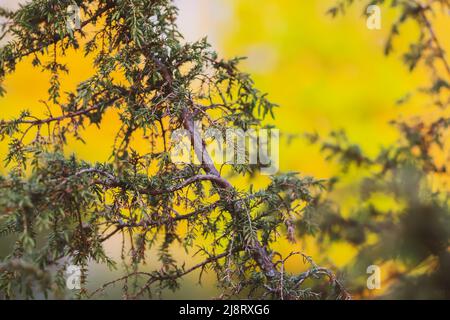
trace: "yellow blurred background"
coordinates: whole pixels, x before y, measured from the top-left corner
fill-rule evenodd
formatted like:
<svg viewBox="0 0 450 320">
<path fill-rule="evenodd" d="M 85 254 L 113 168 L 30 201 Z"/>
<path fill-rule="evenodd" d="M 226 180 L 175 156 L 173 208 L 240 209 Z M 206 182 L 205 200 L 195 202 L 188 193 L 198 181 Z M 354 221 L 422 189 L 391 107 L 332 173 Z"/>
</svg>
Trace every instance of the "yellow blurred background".
<svg viewBox="0 0 450 320">
<path fill-rule="evenodd" d="M 427 81 L 427 74 L 422 68 L 411 74 L 402 63 L 400 53 L 410 42 L 418 37 L 418 31 L 413 24 L 407 24 L 401 29 L 402 35 L 401 40 L 394 43 L 396 50 L 392 56 L 387 57 L 383 54 L 385 41 L 396 12 L 383 6 L 382 13 L 382 30 L 368 30 L 362 6 L 356 5 L 344 15 L 333 19 L 326 11 L 336 0 L 176 0 L 180 9 L 179 26 L 189 42 L 206 36 L 222 57 L 247 56 L 241 68 L 252 75 L 261 91 L 268 92 L 271 100 L 280 105 L 273 123 L 280 128 L 282 133 L 299 134 L 306 132 L 317 132 L 324 135 L 335 129 L 345 129 L 351 140 L 361 145 L 364 151 L 373 156 L 382 147 L 396 142 L 399 136 L 396 130 L 388 122 L 393 119 L 413 114 L 422 107 L 422 97 L 416 96 L 404 105 L 397 106 L 395 102 Z M 29 59 L 19 65 L 15 74 L 7 78 L 5 84 L 7 95 L 0 99 L 1 118 L 6 119 L 18 115 L 21 110 L 28 109 L 38 114 L 44 114 L 45 108 L 37 101 L 46 99 L 49 76 L 31 67 Z M 281 146 L 280 161 L 282 171 L 296 171 L 319 178 L 329 178 L 339 169 L 325 160 L 317 148 L 300 139 Z M 74 152 L 81 158 L 90 161 L 106 161 L 109 157 L 118 121 L 114 114 L 108 114 L 100 129 L 88 128 L 83 136 L 88 143 L 70 142 L 68 152 Z M 74 89 L 78 83 L 93 73 L 90 64 L 81 53 L 71 53 L 66 60 L 71 71 L 62 79 L 63 91 Z M 203 288 L 195 284 L 198 275 L 193 275 L 185 280 L 181 290 L 174 294 L 167 293 L 166 298 L 210 298 L 216 294 L 212 275 L 204 279 Z M 328 263 L 337 267 L 344 266 L 353 256 L 356 250 L 348 245 L 335 244 L 326 255 Z M 438 17 L 436 32 L 445 48 L 450 49 L 450 38 L 444 20 Z M 99 283 L 111 279 L 115 273 L 105 273 L 105 266 L 92 266 L 90 278 Z M 319 254 L 312 240 L 296 244 L 314 257 Z M 108 243 L 109 250 L 118 258 L 120 239 Z M 344 209 L 356 200 L 349 194 L 343 196 L 340 202 Z M 303 270 L 304 266 L 301 261 L 293 262 L 288 266 L 291 271 Z M 284 252 L 291 251 L 292 245 L 280 240 L 279 250 Z M 17 1 L 0 1 L 0 5 L 17 6 Z M 187 258 L 181 249 L 174 249 L 176 253 Z M 6 146 L 0 145 L 0 154 L 5 154 Z M 5 169 L 0 166 L 0 172 L 4 175 Z M 265 180 L 254 182 L 261 185 Z"/>
</svg>

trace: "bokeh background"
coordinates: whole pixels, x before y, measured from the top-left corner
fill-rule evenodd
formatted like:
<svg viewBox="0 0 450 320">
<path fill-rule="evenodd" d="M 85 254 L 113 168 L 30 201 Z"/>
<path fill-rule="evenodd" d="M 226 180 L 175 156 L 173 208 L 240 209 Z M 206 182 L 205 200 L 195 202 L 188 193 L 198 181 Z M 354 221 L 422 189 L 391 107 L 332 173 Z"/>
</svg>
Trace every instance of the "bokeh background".
<svg viewBox="0 0 450 320">
<path fill-rule="evenodd" d="M 415 113 L 421 105 L 420 95 L 400 106 L 395 105 L 397 101 L 426 82 L 427 74 L 420 68 L 411 74 L 402 63 L 400 53 L 410 41 L 418 37 L 418 31 L 413 24 L 402 27 L 402 38 L 394 43 L 396 52 L 387 58 L 383 53 L 385 41 L 396 12 L 383 7 L 381 30 L 368 30 L 362 6 L 356 5 L 343 16 L 333 18 L 325 13 L 335 0 L 176 0 L 180 10 L 178 23 L 187 41 L 194 41 L 206 36 L 222 57 L 247 56 L 241 68 L 252 75 L 261 91 L 268 92 L 271 100 L 280 105 L 272 122 L 287 134 L 301 134 L 305 132 L 315 132 L 325 135 L 333 130 L 345 129 L 351 140 L 360 144 L 366 153 L 374 156 L 380 148 L 396 142 L 399 137 L 397 130 L 390 125 L 389 121 Z M 44 111 L 38 101 L 47 98 L 48 76 L 31 67 L 30 61 L 24 61 L 6 81 L 7 95 L 0 99 L 0 118 L 14 117 L 24 108 L 37 113 Z M 296 171 L 319 178 L 330 178 L 339 168 L 326 161 L 318 148 L 301 139 L 297 139 L 289 144 L 282 144 L 280 157 L 281 171 Z M 118 119 L 114 114 L 108 114 L 100 129 L 88 128 L 84 135 L 87 144 L 71 141 L 67 153 L 75 152 L 79 158 L 91 161 L 106 161 L 109 157 Z M 304 239 L 295 245 L 312 256 L 319 256 L 330 265 L 338 268 L 350 262 L 357 250 L 347 244 L 333 244 L 326 253 L 319 252 L 312 239 Z M 165 294 L 164 298 L 210 298 L 217 294 L 212 274 L 205 277 L 202 286 L 198 285 L 196 275 L 186 278 L 180 291 Z M 72 53 L 66 58 L 71 72 L 62 79 L 63 90 L 70 90 L 93 72 L 82 53 Z M 92 265 L 89 278 L 92 289 L 115 276 L 103 266 Z M 352 197 L 351 182 L 348 189 L 343 188 L 339 196 L 344 215 L 356 200 Z M 450 48 L 450 38 L 444 20 L 438 17 L 436 31 L 445 48 Z M 120 239 L 112 239 L 107 245 L 110 252 L 119 257 Z M 287 266 L 292 271 L 301 271 L 306 266 L 295 260 Z M 181 260 L 196 261 L 184 253 L 181 248 L 172 248 Z M 293 246 L 281 240 L 278 249 L 284 253 L 292 250 Z M 20 2 L 0 0 L 0 5 L 13 7 Z M 118 289 L 110 291 L 108 297 L 116 297 L 120 294 Z M 5 155 L 6 147 L 1 145 L 0 155 Z M 245 181 L 237 181 L 238 186 L 245 187 Z M 255 184 L 264 184 L 266 180 L 260 179 Z M 358 179 L 357 173 L 347 179 Z M 5 168 L 0 166 L 0 173 L 5 174 Z M 379 205 L 390 205 L 381 200 Z"/>
</svg>

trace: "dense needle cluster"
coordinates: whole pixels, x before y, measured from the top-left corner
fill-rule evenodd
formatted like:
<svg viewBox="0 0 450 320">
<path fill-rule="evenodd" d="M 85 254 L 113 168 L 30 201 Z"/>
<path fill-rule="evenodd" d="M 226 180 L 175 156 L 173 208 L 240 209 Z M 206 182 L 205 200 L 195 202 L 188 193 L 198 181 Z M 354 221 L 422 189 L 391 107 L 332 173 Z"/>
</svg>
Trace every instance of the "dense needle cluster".
<svg viewBox="0 0 450 320">
<path fill-rule="evenodd" d="M 196 135 L 194 122 L 223 131 L 231 127 L 246 130 L 263 127 L 263 118 L 273 115 L 275 105 L 256 89 L 250 77 L 238 69 L 239 59 L 221 60 L 204 39 L 190 44 L 184 41 L 176 26 L 177 10 L 169 0 L 102 0 L 96 1 L 34 0 L 14 11 L 0 10 L 4 19 L 2 36 L 10 40 L 0 51 L 0 77 L 4 79 L 14 72 L 17 64 L 31 62 L 36 68 L 51 74 L 47 100 L 41 102 L 45 115 L 37 115 L 25 110 L 15 119 L 5 119 L 0 122 L 0 138 L 10 146 L 5 159 L 9 174 L 0 178 L 0 233 L 14 243 L 9 255 L 0 264 L 0 297 L 34 297 L 38 293 L 51 297 L 63 295 L 65 290 L 65 270 L 68 265 L 82 266 L 80 298 L 96 298 L 112 285 L 122 285 L 124 298 L 148 297 L 164 289 L 178 289 L 180 278 L 192 272 L 213 270 L 224 297 L 243 297 L 295 299 L 323 297 L 350 298 L 342 284 L 330 270 L 317 266 L 309 257 L 298 251 L 283 257 L 271 247 L 283 233 L 295 242 L 295 221 L 314 205 L 324 182 L 294 174 L 278 174 L 264 190 L 235 188 L 228 179 L 234 176 L 258 174 L 259 166 L 242 164 L 216 168 L 208 158 L 204 142 L 192 152 L 205 160 L 199 164 L 174 164 L 170 158 L 172 131 L 186 129 L 192 138 Z M 83 141 L 83 130 L 89 126 L 101 126 L 107 112 L 118 114 L 120 123 L 108 163 L 88 163 L 65 151 L 67 144 L 74 139 Z M 89 262 L 106 263 L 112 269 L 119 264 L 105 253 L 104 244 L 113 237 L 123 237 L 122 262 L 126 267 L 123 275 L 92 292 L 85 288 L 89 280 Z M 94 73 L 71 92 L 61 92 L 61 74 L 71 72 L 62 61 L 68 53 L 80 50 L 93 62 Z M 190 255 L 202 255 L 203 261 L 195 265 L 185 264 L 169 252 L 174 243 L 180 243 Z M 67 8 L 76 3 L 83 16 L 79 30 L 67 29 Z M 303 274 L 288 274 L 284 267 L 287 259 L 298 259 L 309 267 Z M 148 147 L 145 151 L 132 147 L 135 139 L 144 139 Z M 147 253 L 156 246 L 160 267 L 153 268 L 155 257 Z M 311 291 L 315 278 L 326 285 Z"/>
</svg>

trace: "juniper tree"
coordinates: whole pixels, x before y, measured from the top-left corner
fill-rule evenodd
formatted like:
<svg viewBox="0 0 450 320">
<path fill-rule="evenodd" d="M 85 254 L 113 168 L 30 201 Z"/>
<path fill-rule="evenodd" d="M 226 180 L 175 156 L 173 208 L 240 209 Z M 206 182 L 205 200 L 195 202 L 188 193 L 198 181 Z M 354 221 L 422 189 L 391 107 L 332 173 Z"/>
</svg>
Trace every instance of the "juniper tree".
<svg viewBox="0 0 450 320">
<path fill-rule="evenodd" d="M 282 234 L 295 241 L 294 221 L 315 204 L 325 182 L 291 173 L 274 175 L 267 187 L 260 190 L 237 188 L 229 180 L 236 175 L 256 175 L 263 165 L 235 164 L 227 166 L 226 176 L 214 165 L 204 140 L 194 145 L 194 153 L 202 162 L 186 164 L 172 163 L 170 153 L 174 146 L 170 138 L 173 132 L 180 129 L 188 130 L 191 140 L 198 135 L 195 123 L 222 131 L 232 127 L 246 130 L 263 128 L 277 106 L 256 89 L 250 76 L 238 70 L 239 59 L 221 60 L 205 39 L 191 43 L 185 42 L 176 25 L 177 9 L 169 0 L 110 0 L 88 1 L 34 0 L 13 11 L 2 9 L 2 38 L 10 39 L 0 52 L 0 74 L 2 81 L 15 71 L 17 64 L 31 62 L 35 68 L 51 75 L 47 99 L 42 106 L 46 111 L 45 117 L 23 110 L 15 119 L 3 119 L 0 124 L 0 139 L 10 147 L 4 158 L 9 173 L 0 178 L 0 204 L 1 234 L 14 238 L 14 247 L 0 264 L 0 287 L 3 298 L 32 297 L 39 292 L 51 297 L 65 290 L 64 270 L 70 264 L 82 266 L 82 287 L 80 297 L 97 297 L 112 284 L 122 285 L 124 298 L 148 297 L 162 289 L 178 289 L 180 278 L 193 272 L 213 270 L 224 298 L 245 296 L 257 298 L 293 299 L 325 297 L 349 298 L 347 291 L 331 271 L 317 265 L 303 253 L 295 252 L 283 257 L 272 246 Z M 89 163 L 66 151 L 68 142 L 74 138 L 82 142 L 85 128 L 92 126 L 102 127 L 106 112 L 113 112 L 120 117 L 110 160 L 104 163 Z M 123 236 L 122 260 L 128 266 L 122 276 L 89 293 L 85 286 L 89 279 L 89 262 L 105 263 L 113 269 L 119 263 L 105 253 L 104 243 L 114 236 Z M 93 63 L 93 75 L 81 82 L 73 92 L 61 92 L 61 74 L 71 72 L 62 59 L 72 51 L 82 51 Z M 190 255 L 200 254 L 204 261 L 194 265 L 186 264 L 169 253 L 173 243 L 180 243 Z M 67 7 L 75 4 L 79 7 L 83 17 L 78 29 L 67 28 Z M 286 260 L 296 258 L 311 265 L 304 273 L 290 274 L 283 268 Z M 155 265 L 155 258 L 147 253 L 156 246 L 161 267 L 149 271 L 143 264 Z M 137 136 L 148 142 L 147 151 L 137 151 L 132 145 Z M 329 286 L 312 292 L 310 279 L 323 279 Z"/>
<path fill-rule="evenodd" d="M 430 1 L 362 1 L 365 10 L 368 5 L 383 5 L 383 12 L 394 9 L 398 17 L 391 27 L 385 48 L 386 55 L 394 53 L 397 38 L 403 36 L 403 25 L 409 23 L 416 26 L 418 37 L 402 55 L 403 62 L 410 71 L 420 68 L 427 71 L 430 77 L 424 80 L 423 87 L 397 101 L 401 105 L 406 102 L 417 105 L 421 103 L 417 96 L 428 97 L 420 113 L 392 121 L 392 125 L 398 128 L 400 135 L 399 143 L 383 148 L 376 157 L 368 157 L 359 145 L 352 142 L 347 138 L 345 131 L 335 131 L 327 139 L 320 138 L 316 135 L 307 135 L 310 140 L 321 145 L 328 158 L 342 164 L 342 171 L 333 181 L 338 181 L 350 170 L 362 177 L 356 184 L 358 205 L 353 207 L 350 216 L 343 215 L 340 209 L 341 205 L 328 196 L 320 199 L 318 204 L 308 215 L 313 219 L 300 221 L 300 229 L 316 229 L 325 251 L 331 241 L 345 242 L 358 249 L 358 253 L 347 267 L 349 285 L 354 295 L 366 296 L 366 268 L 370 265 L 387 266 L 383 270 L 385 282 L 383 287 L 390 286 L 383 296 L 391 298 L 449 299 L 450 278 L 448 272 L 450 265 L 449 243 L 450 239 L 450 219 L 448 179 L 449 149 L 448 138 L 450 121 L 448 110 L 450 102 L 450 67 L 443 45 L 434 27 L 437 15 L 443 14 L 448 23 L 449 1 L 442 0 Z M 355 1 L 338 1 L 328 12 L 334 16 L 345 13 Z M 397 204 L 393 208 L 382 209 L 376 205 L 376 196 L 381 195 Z M 397 267 L 389 267 L 389 263 L 395 263 Z"/>
</svg>

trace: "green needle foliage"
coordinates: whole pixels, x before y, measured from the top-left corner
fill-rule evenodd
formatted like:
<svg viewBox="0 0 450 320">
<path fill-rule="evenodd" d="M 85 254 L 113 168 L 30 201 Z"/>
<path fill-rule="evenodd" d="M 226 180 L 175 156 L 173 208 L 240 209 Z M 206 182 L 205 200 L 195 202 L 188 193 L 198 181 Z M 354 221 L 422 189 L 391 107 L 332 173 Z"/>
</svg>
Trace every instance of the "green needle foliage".
<svg viewBox="0 0 450 320">
<path fill-rule="evenodd" d="M 65 270 L 70 264 L 82 267 L 80 298 L 96 298 L 111 285 L 122 285 L 124 298 L 149 298 L 166 289 L 177 290 L 181 278 L 193 272 L 212 270 L 223 293 L 221 298 L 238 297 L 289 299 L 322 298 L 349 298 L 347 291 L 332 272 L 317 265 L 303 253 L 295 252 L 283 257 L 272 248 L 282 232 L 294 241 L 295 220 L 316 207 L 323 182 L 293 174 L 276 175 L 264 190 L 237 190 L 208 160 L 201 164 L 175 164 L 170 161 L 171 133 L 182 127 L 195 137 L 194 121 L 223 131 L 229 128 L 249 129 L 262 127 L 263 118 L 273 115 L 275 105 L 256 89 L 250 76 L 238 70 L 239 59 L 221 60 L 205 40 L 192 43 L 185 42 L 176 26 L 177 8 L 168 0 L 32 0 L 14 12 L 0 10 L 3 20 L 2 36 L 11 40 L 0 51 L 0 78 L 4 79 L 14 72 L 18 63 L 31 56 L 33 66 L 51 74 L 47 101 L 43 102 L 48 114 L 43 118 L 24 110 L 17 119 L 0 121 L 0 139 L 10 147 L 5 159 L 9 175 L 0 178 L 0 234 L 14 240 L 13 248 L 0 264 L 0 296 L 5 298 L 46 296 L 59 297 L 65 292 Z M 88 163 L 66 153 L 66 145 L 73 138 L 83 141 L 83 130 L 90 126 L 102 127 L 106 112 L 118 113 L 121 121 L 108 163 Z M 81 51 L 93 62 L 94 74 L 81 82 L 73 92 L 61 92 L 61 75 L 71 71 L 62 61 L 69 52 Z M 117 268 L 119 262 L 127 266 L 122 276 L 91 292 L 85 287 L 90 280 L 89 263 L 105 263 L 111 268 Z M 116 261 L 105 252 L 105 243 L 113 237 L 123 238 L 122 261 Z M 177 243 L 182 245 L 189 255 L 201 255 L 204 261 L 188 266 L 169 250 Z M 78 30 L 67 29 L 67 6 L 75 4 L 80 8 L 83 18 Z M 286 260 L 296 258 L 308 265 L 307 272 L 289 275 L 284 268 Z M 256 174 L 261 167 L 255 165 L 231 165 L 229 175 Z M 131 143 L 143 135 L 150 145 L 147 152 L 134 150 Z M 159 263 L 149 252 L 156 247 Z M 199 157 L 205 150 L 194 150 Z M 323 283 L 313 290 L 314 282 Z"/>
</svg>

